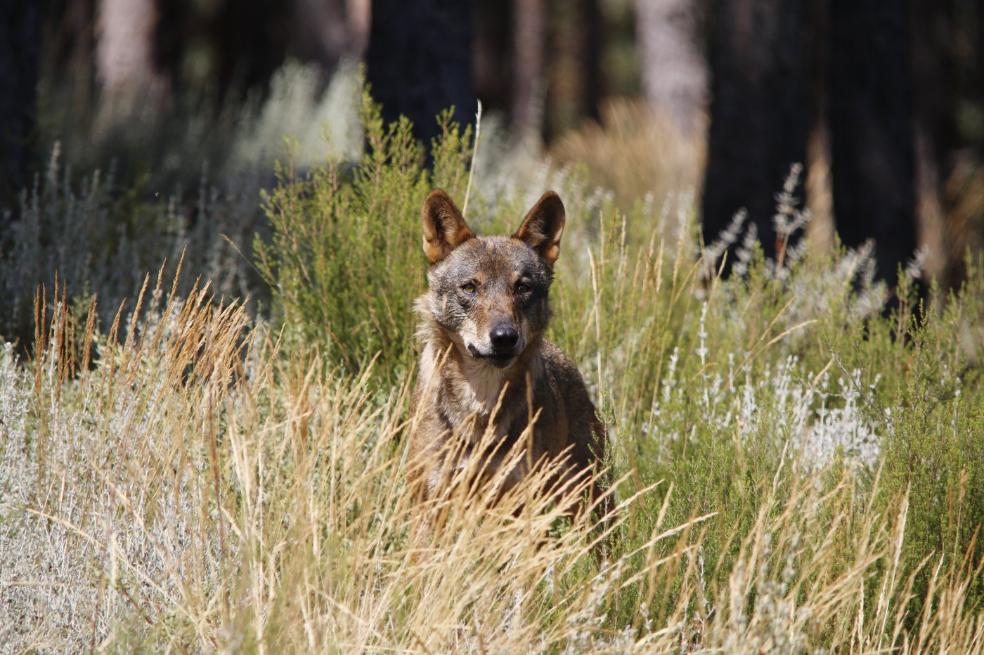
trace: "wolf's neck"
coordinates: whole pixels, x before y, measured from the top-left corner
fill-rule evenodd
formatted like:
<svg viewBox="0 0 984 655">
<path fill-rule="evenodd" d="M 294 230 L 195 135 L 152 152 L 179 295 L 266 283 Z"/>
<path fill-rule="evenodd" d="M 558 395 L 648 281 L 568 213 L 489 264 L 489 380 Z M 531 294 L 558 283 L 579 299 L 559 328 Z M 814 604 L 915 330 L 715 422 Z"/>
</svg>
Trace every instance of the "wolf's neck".
<svg viewBox="0 0 984 655">
<path fill-rule="evenodd" d="M 511 381 L 513 371 L 509 369 L 500 369 L 480 360 L 465 356 L 455 362 L 460 372 L 464 384 L 460 386 L 458 395 L 467 413 L 476 413 L 484 416 L 492 413 L 499 401 L 506 383 Z"/>
<path fill-rule="evenodd" d="M 473 413 L 485 418 L 491 415 L 504 394 L 513 395 L 527 380 L 534 385 L 537 373 L 542 367 L 538 366 L 538 343 L 534 344 L 508 368 L 500 369 L 461 352 L 449 342 L 436 341 L 427 344 L 422 355 L 420 372 L 423 379 L 427 380 L 434 376 L 434 389 L 442 399 L 438 404 L 449 410 L 453 421 L 462 421 Z"/>
</svg>

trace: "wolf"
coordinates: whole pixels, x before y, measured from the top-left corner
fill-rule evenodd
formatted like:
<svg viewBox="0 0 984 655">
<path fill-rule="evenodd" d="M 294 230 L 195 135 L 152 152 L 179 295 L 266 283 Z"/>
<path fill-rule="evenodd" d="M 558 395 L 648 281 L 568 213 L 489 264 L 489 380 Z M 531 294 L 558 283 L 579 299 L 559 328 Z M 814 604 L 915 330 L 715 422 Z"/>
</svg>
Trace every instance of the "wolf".
<svg viewBox="0 0 984 655">
<path fill-rule="evenodd" d="M 524 438 L 526 454 L 505 473 L 500 494 L 509 491 L 542 460 L 565 458 L 563 479 L 581 475 L 594 480 L 586 500 L 607 512 L 608 495 L 599 479 L 607 436 L 576 365 L 543 336 L 550 318 L 549 292 L 565 223 L 565 207 L 556 192 L 547 192 L 534 204 L 512 236 L 476 236 L 446 191 L 436 189 L 426 197 L 421 212 L 424 252 L 429 263 L 427 292 L 414 303 L 420 319 L 418 337 L 421 347 L 417 381 L 413 396 L 409 459 L 410 483 L 420 499 L 433 498 L 447 486 L 448 471 L 463 468 L 470 457 L 483 457 L 484 478 L 503 472 L 507 451 Z M 466 440 L 450 467 L 442 457 L 453 438 Z M 479 452 L 479 442 L 491 429 L 493 448 Z"/>
</svg>

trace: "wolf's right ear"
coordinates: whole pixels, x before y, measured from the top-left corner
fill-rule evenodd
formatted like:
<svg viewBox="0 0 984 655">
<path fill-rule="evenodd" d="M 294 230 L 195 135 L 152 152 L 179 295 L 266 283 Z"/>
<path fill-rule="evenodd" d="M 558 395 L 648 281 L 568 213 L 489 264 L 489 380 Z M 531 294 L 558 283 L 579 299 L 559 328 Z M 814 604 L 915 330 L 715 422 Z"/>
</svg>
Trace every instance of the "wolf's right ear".
<svg viewBox="0 0 984 655">
<path fill-rule="evenodd" d="M 431 264 L 436 264 L 445 258 L 456 247 L 463 242 L 474 237 L 474 233 L 470 230 L 460 212 L 448 194 L 443 190 L 435 189 L 427 196 L 422 207 L 423 248 L 426 256 Z"/>
</svg>

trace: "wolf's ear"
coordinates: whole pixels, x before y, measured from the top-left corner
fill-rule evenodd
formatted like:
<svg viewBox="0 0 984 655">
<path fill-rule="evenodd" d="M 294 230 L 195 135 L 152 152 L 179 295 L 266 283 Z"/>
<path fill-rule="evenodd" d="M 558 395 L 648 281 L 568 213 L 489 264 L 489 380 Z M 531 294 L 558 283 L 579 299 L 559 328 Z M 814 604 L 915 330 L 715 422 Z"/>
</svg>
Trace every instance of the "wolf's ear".
<svg viewBox="0 0 984 655">
<path fill-rule="evenodd" d="M 427 196 L 422 207 L 423 248 L 426 256 L 431 264 L 435 264 L 441 261 L 456 247 L 461 243 L 474 237 L 457 207 L 446 192 L 436 188 Z"/>
<path fill-rule="evenodd" d="M 565 208 L 559 196 L 554 191 L 547 191 L 530 210 L 519 229 L 513 234 L 513 238 L 522 240 L 540 255 L 549 265 L 553 265 L 559 254 L 559 246 L 565 223 Z"/>
</svg>

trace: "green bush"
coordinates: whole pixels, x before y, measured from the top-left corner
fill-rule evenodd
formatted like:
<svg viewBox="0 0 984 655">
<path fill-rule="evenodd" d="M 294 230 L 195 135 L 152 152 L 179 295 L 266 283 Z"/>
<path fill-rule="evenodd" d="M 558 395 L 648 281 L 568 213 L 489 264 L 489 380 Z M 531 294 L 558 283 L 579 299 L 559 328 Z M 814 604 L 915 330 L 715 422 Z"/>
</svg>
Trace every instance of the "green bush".
<svg viewBox="0 0 984 655">
<path fill-rule="evenodd" d="M 920 307 L 910 271 L 903 274 L 895 310 L 883 310 L 888 290 L 873 278 L 871 250 L 812 253 L 803 242 L 789 246 L 780 262 L 769 262 L 742 223 L 703 246 L 690 196 L 638 203 L 622 212 L 610 193 L 531 157 L 489 161 L 471 134 L 444 120 L 428 166 L 406 120 L 387 126 L 366 95 L 361 109 L 366 147 L 355 163 L 330 163 L 301 173 L 289 163 L 262 202 L 272 236 L 255 240 L 258 266 L 272 293 L 272 326 L 210 296 L 150 292 L 145 316 L 125 317 L 117 340 L 73 313 L 85 288 L 68 285 L 68 306 L 56 304 L 31 359 L 19 362 L 11 346 L 0 351 L 0 566 L 14 586 L 0 590 L 0 625 L 12 625 L 15 647 L 196 649 L 526 651 L 907 652 L 984 650 L 978 637 L 984 609 L 980 529 L 984 523 L 984 266 L 970 259 L 963 288 Z M 569 214 L 554 287 L 551 337 L 576 359 L 609 429 L 609 461 L 623 519 L 606 563 L 589 555 L 590 530 L 526 513 L 526 504 L 487 513 L 453 497 L 446 508 L 457 527 L 420 552 L 406 537 L 418 514 L 404 481 L 405 422 L 413 364 L 414 300 L 424 289 L 426 267 L 420 245 L 419 204 L 435 185 L 450 191 L 479 233 L 509 232 L 544 188 L 559 190 Z M 90 223 L 82 221 L 74 252 L 64 238 L 71 216 L 96 216 L 95 228 L 161 217 L 136 188 L 106 193 L 94 182 L 79 193 L 53 175 L 30 200 L 4 272 L 31 263 L 12 289 L 53 268 L 98 280 L 85 265 Z M 180 241 L 143 237 L 129 269 L 107 255 L 94 271 L 115 271 L 125 279 L 98 288 L 134 296 L 159 244 L 170 252 Z M 187 277 L 222 273 L 215 232 L 203 232 L 185 266 Z M 784 223 L 797 224 L 794 179 L 783 192 Z M 717 275 L 726 246 L 731 246 L 731 277 Z M 133 251 L 96 231 L 111 253 Z M 70 360 L 76 350 L 95 355 L 91 366 Z"/>
<path fill-rule="evenodd" d="M 282 326 L 289 345 L 319 348 L 329 360 L 355 375 L 375 357 L 378 368 L 390 382 L 412 362 L 414 318 L 411 301 L 425 288 L 424 268 L 420 240 L 419 206 L 430 187 L 441 186 L 457 197 L 464 195 L 472 131 L 449 124 L 450 112 L 443 116 L 444 135 L 432 145 L 433 172 L 424 168 L 424 153 L 406 120 L 384 126 L 379 110 L 366 93 L 362 113 L 367 145 L 362 161 L 352 168 L 332 162 L 301 177 L 289 166 L 281 171 L 281 183 L 263 198 L 264 211 L 269 218 L 272 234 L 269 242 L 256 241 L 260 270 L 273 292 L 275 322 Z"/>
<path fill-rule="evenodd" d="M 984 521 L 984 387 L 980 381 L 984 283 L 980 267 L 969 266 L 969 282 L 943 304 L 918 311 L 912 281 L 904 274 L 897 310 L 883 312 L 888 290 L 873 277 L 871 249 L 814 254 L 802 240 L 778 263 L 764 260 L 753 233 L 736 230 L 699 249 L 692 206 L 685 197 L 674 210 L 643 203 L 622 214 L 609 195 L 588 189 L 577 175 L 561 174 L 553 178 L 568 208 L 568 225 L 553 293 L 555 315 L 550 336 L 576 358 L 609 426 L 613 476 L 630 475 L 629 489 L 665 482 L 626 526 L 628 545 L 647 539 L 669 489 L 673 489 L 662 519 L 676 524 L 712 512 L 720 518 L 704 527 L 701 555 L 712 576 L 709 585 L 724 584 L 766 499 L 813 474 L 834 486 L 847 474 L 859 499 L 885 511 L 906 495 L 910 504 L 903 558 L 912 572 L 927 555 L 946 553 L 950 564 L 982 561 L 984 549 L 975 534 Z M 418 205 L 430 187 L 443 186 L 458 200 L 464 198 L 473 143 L 470 134 L 444 121 L 444 135 L 433 144 L 434 171 L 428 171 L 406 121 L 385 127 L 368 98 L 362 107 L 368 145 L 363 161 L 350 171 L 330 165 L 299 180 L 291 171 L 264 203 L 274 231 L 271 244 L 258 243 L 263 273 L 274 291 L 275 309 L 291 344 L 316 347 L 350 374 L 359 374 L 374 357 L 381 379 L 390 384 L 406 379 L 414 358 L 412 300 L 423 290 L 425 266 L 419 247 Z M 529 194 L 519 188 L 493 198 L 485 184 L 502 184 L 501 179 L 471 188 L 472 225 L 502 232 L 518 222 Z M 716 274 L 724 248 L 730 244 L 736 261 L 729 279 Z M 932 571 L 924 568 L 914 581 L 923 594 Z M 786 188 L 785 205 L 794 207 L 795 178 Z M 803 216 L 787 208 L 786 224 L 802 224 Z"/>
</svg>

